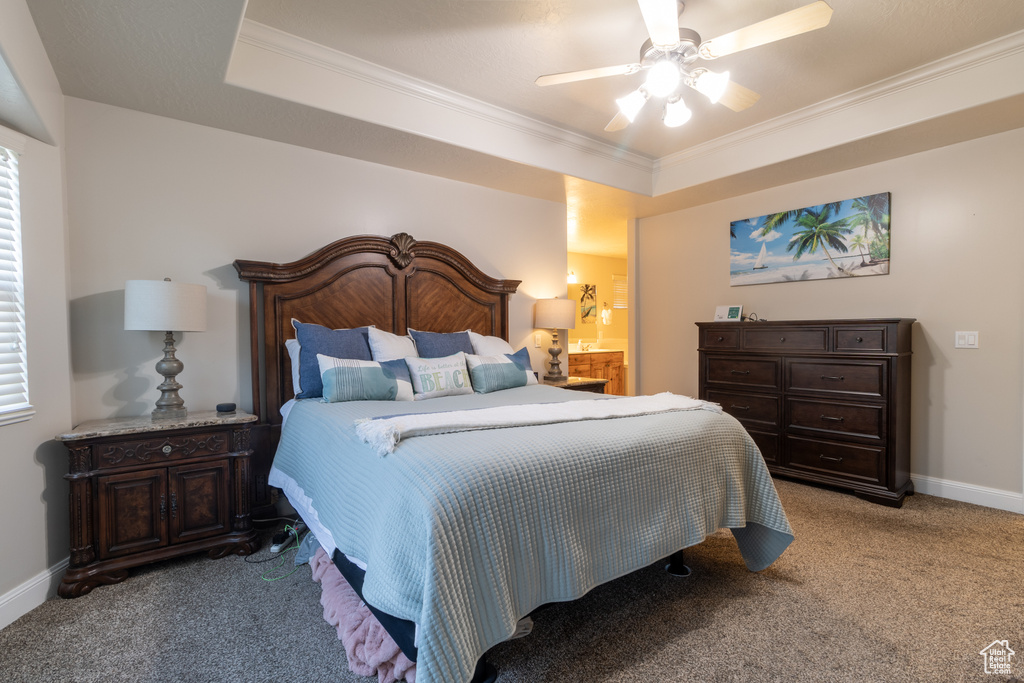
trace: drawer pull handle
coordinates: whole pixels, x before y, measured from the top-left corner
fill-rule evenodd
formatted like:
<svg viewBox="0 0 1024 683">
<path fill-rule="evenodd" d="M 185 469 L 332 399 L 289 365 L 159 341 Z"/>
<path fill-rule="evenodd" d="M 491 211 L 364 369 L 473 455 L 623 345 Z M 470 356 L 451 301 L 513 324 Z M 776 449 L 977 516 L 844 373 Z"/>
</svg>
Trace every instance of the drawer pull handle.
<svg viewBox="0 0 1024 683">
<path fill-rule="evenodd" d="M 164 445 L 161 450 L 166 456 L 166 454 L 170 454 L 173 449 L 170 445 Z"/>
<path fill-rule="evenodd" d="M 748 411 L 750 408 L 750 406 L 742 406 L 734 404 L 730 406 L 730 409 L 732 409 L 744 411 Z"/>
<path fill-rule="evenodd" d="M 831 376 L 821 375 L 820 378 L 821 380 L 836 381 L 844 381 L 844 376 Z"/>
<path fill-rule="evenodd" d="M 844 417 L 840 416 L 841 417 L 833 417 L 824 415 L 820 415 L 820 419 L 824 421 L 829 421 L 838 422 L 842 423 L 844 421 Z"/>
<path fill-rule="evenodd" d="M 784 337 L 780 337 L 780 343 L 783 342 L 785 342 L 785 337 L 783 336 Z"/>
<path fill-rule="evenodd" d="M 717 342 L 722 342 L 724 341 L 724 337 L 720 336 L 718 337 L 717 338 Z"/>
<path fill-rule="evenodd" d="M 178 508 L 177 505 L 176 493 L 171 493 L 171 514 L 173 519 L 177 519 L 177 512 Z"/>
<path fill-rule="evenodd" d="M 740 375 L 749 375 L 751 371 L 747 370 L 731 370 L 731 374 Z"/>
<path fill-rule="evenodd" d="M 858 336 L 857 338 L 856 336 L 856 341 L 859 343 L 863 342 L 863 338 Z"/>
<path fill-rule="evenodd" d="M 841 463 L 843 459 L 842 457 L 827 456 L 823 454 L 819 454 L 819 459 L 830 462 Z"/>
<path fill-rule="evenodd" d="M 160 500 L 160 518 L 162 521 L 166 519 L 166 503 L 165 496 L 161 495 Z"/>
</svg>

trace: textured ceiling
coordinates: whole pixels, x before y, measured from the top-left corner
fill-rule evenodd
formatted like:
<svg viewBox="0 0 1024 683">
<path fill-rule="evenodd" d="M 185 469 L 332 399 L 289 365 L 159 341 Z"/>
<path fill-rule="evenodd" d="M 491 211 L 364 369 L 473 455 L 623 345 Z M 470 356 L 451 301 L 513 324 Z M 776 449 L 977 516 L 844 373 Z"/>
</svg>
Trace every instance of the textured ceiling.
<svg viewBox="0 0 1024 683">
<path fill-rule="evenodd" d="M 602 129 L 615 112 L 614 99 L 637 87 L 641 74 L 540 88 L 532 82 L 541 74 L 635 62 L 646 33 L 635 0 L 248 0 L 89 0 L 27 0 L 64 94 L 565 203 L 579 230 L 570 237 L 570 250 L 617 254 L 625 250 L 624 227 L 632 217 L 650 215 L 880 159 L 1022 125 L 1020 99 L 1001 92 L 1003 106 L 988 105 L 984 98 L 953 116 L 941 106 L 956 97 L 935 97 L 936 114 L 916 113 L 918 130 L 902 135 L 884 127 L 799 153 L 802 158 L 780 159 L 709 180 L 686 179 L 661 192 L 628 192 L 578 178 L 544 162 L 498 154 L 469 142 L 449 140 L 366 116 L 343 115 L 274 93 L 256 92 L 224 83 L 243 18 L 394 71 L 424 84 L 552 126 L 658 168 L 664 160 L 740 137 L 756 140 L 767 125 L 783 130 L 793 113 L 827 106 L 838 112 L 843 96 L 984 43 L 1024 30 L 1024 3 L 1020 0 L 828 0 L 835 10 L 829 27 L 708 63 L 761 95 L 759 103 L 738 114 L 695 95 L 686 98 L 695 115 L 682 129 L 665 129 L 651 106 L 626 130 L 608 134 Z M 680 22 L 709 38 L 806 4 L 808 0 L 689 0 Z M 1024 81 L 1017 71 L 1017 92 L 1024 91 Z"/>
</svg>

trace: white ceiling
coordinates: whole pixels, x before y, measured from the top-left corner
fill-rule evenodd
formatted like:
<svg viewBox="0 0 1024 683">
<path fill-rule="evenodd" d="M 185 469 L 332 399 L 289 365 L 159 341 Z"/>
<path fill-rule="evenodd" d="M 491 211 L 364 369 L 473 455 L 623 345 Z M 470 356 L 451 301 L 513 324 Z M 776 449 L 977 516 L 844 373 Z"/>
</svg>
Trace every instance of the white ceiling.
<svg viewBox="0 0 1024 683">
<path fill-rule="evenodd" d="M 1024 3 L 1019 0 L 828 0 L 835 10 L 829 27 L 708 63 L 762 96 L 757 105 L 737 114 L 694 93 L 686 98 L 694 118 L 678 130 L 662 126 L 657 107 L 649 105 L 633 125 L 613 134 L 602 130 L 616 111 L 614 99 L 638 87 L 642 74 L 540 88 L 532 82 L 541 74 L 636 62 L 646 31 L 635 0 L 253 0 L 89 0 L 27 0 L 64 94 L 567 203 L 571 251 L 624 254 L 626 221 L 1024 125 Z M 808 0 L 688 0 L 680 22 L 708 39 L 805 4 Z"/>
</svg>

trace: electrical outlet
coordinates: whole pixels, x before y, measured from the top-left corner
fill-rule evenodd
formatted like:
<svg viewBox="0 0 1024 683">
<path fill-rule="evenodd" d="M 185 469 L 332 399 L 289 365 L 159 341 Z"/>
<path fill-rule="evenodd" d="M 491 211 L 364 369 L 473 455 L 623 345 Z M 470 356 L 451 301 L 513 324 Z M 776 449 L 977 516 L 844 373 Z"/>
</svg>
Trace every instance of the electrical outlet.
<svg viewBox="0 0 1024 683">
<path fill-rule="evenodd" d="M 535 348 L 540 348 L 542 344 L 542 337 L 541 333 L 537 332 L 539 333 L 535 333 L 534 344 L 535 342 Z"/>
<path fill-rule="evenodd" d="M 955 348 L 975 349 L 979 348 L 979 331 L 956 331 L 955 336 Z"/>
</svg>

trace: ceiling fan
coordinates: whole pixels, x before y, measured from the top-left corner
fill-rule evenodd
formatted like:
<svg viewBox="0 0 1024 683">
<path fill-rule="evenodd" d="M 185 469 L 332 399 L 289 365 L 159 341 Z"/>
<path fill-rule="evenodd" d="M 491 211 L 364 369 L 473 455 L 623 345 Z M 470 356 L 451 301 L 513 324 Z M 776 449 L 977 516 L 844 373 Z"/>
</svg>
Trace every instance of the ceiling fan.
<svg viewBox="0 0 1024 683">
<path fill-rule="evenodd" d="M 692 116 L 678 89 L 681 83 L 703 93 L 713 103 L 718 102 L 735 111 L 741 111 L 756 103 L 760 95 L 730 80 L 729 71 L 717 73 L 695 64 L 698 60 L 707 61 L 824 27 L 829 23 L 833 10 L 824 0 L 820 0 L 704 42 L 696 31 L 678 26 L 681 2 L 677 0 L 637 0 L 650 37 L 640 48 L 640 61 L 636 63 L 539 76 L 536 85 L 546 86 L 618 75 L 629 75 L 645 70 L 648 74 L 644 84 L 629 94 L 616 100 L 620 110 L 606 127 L 605 131 L 618 131 L 628 126 L 651 97 L 666 98 L 663 121 L 669 128 L 684 124 Z"/>
</svg>

